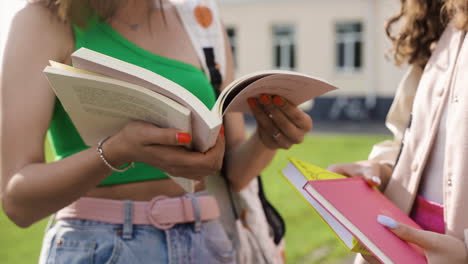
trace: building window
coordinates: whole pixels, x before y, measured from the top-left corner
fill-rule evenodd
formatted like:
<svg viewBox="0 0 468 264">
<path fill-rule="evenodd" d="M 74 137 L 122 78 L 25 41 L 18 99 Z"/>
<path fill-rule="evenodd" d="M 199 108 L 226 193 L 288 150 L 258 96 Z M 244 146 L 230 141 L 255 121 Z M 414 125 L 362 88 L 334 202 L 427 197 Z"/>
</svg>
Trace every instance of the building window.
<svg viewBox="0 0 468 264">
<path fill-rule="evenodd" d="M 273 53 L 274 61 L 274 66 L 280 69 L 291 70 L 295 68 L 296 59 L 295 56 L 295 31 L 293 25 L 273 25 L 273 43 L 274 55 Z"/>
<path fill-rule="evenodd" d="M 362 23 L 340 23 L 336 25 L 336 67 L 338 71 L 343 72 L 353 72 L 360 71 L 362 67 L 362 46 L 363 42 L 362 35 Z"/>
<path fill-rule="evenodd" d="M 229 40 L 232 53 L 235 67 L 237 67 L 238 64 L 237 59 L 237 38 L 236 29 L 233 27 L 228 27 L 226 28 L 228 37 Z"/>
</svg>

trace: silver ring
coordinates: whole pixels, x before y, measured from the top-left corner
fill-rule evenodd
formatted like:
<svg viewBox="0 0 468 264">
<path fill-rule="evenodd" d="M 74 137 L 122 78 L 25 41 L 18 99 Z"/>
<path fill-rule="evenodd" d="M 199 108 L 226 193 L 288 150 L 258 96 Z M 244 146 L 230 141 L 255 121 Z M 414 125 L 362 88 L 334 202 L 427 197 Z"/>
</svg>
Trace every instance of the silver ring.
<svg viewBox="0 0 468 264">
<path fill-rule="evenodd" d="M 270 113 L 268 116 L 270 119 L 273 119 L 273 114 Z"/>
<path fill-rule="evenodd" d="M 278 132 L 272 136 L 274 137 L 272 138 L 277 139 L 281 134 L 281 132 Z"/>
</svg>

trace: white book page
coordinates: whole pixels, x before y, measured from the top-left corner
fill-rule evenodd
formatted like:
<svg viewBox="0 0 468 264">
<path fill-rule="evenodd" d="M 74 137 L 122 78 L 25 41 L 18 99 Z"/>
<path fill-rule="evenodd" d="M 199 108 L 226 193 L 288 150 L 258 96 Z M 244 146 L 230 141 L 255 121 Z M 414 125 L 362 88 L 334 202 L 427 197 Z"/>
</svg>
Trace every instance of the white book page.
<svg viewBox="0 0 468 264">
<path fill-rule="evenodd" d="M 212 110 L 212 112 L 215 112 L 218 116 L 222 116 L 223 112 L 222 111 L 223 104 L 228 97 L 232 94 L 237 94 L 250 84 L 257 80 L 262 78 L 271 74 L 272 73 L 267 73 L 257 72 L 259 73 L 255 73 L 249 74 L 235 80 L 225 87 L 223 90 L 220 94 L 217 101 Z"/>
<path fill-rule="evenodd" d="M 247 99 L 253 97 L 257 97 L 261 94 L 266 94 L 282 96 L 294 105 L 299 105 L 305 102 L 321 95 L 325 93 L 337 89 L 333 85 L 314 77 L 290 71 L 268 71 L 269 75 L 265 72 L 260 72 L 261 78 L 255 80 L 254 76 L 249 75 L 249 78 L 244 78 L 245 82 L 236 82 L 225 95 L 220 96 L 219 101 L 214 108 L 220 114 L 228 112 L 241 112 L 251 114 L 250 107 L 248 106 Z M 250 80 L 254 81 L 242 89 L 242 85 Z M 241 86 L 241 91 L 237 90 L 235 85 Z M 227 93 L 232 93 L 236 94 L 234 98 Z"/>
<path fill-rule="evenodd" d="M 172 176 L 166 173 L 170 178 L 178 184 L 188 193 L 194 193 L 195 191 L 195 187 L 196 181 L 190 179 L 179 177 Z"/>
<path fill-rule="evenodd" d="M 53 89 L 87 146 L 94 146 L 103 138 L 116 134 L 129 122 L 133 120 L 140 120 L 152 123 L 161 127 L 173 127 L 189 133 L 191 132 L 190 110 L 168 98 L 143 88 L 117 80 L 81 73 L 48 67 L 44 70 Z M 195 189 L 195 181 L 169 175 L 171 179 L 180 185 L 186 192 L 193 193 Z"/>
<path fill-rule="evenodd" d="M 84 48 L 82 48 L 72 54 L 73 65 L 77 68 L 92 72 L 131 83 L 151 90 L 170 98 L 188 108 L 192 114 L 192 132 L 193 148 L 201 152 L 205 152 L 214 145 L 218 136 L 222 121 L 218 116 L 213 114 L 200 100 L 186 89 L 167 79 L 146 69 L 137 66 Z"/>
<path fill-rule="evenodd" d="M 140 120 L 152 123 L 160 127 L 173 127 L 191 133 L 190 111 L 186 108 L 168 98 L 138 86 L 117 80 L 81 73 L 47 67 L 44 71 L 54 91 L 72 120 L 75 126 L 85 142 L 89 146 L 95 145 L 103 138 L 118 133 L 130 120 Z"/>
</svg>

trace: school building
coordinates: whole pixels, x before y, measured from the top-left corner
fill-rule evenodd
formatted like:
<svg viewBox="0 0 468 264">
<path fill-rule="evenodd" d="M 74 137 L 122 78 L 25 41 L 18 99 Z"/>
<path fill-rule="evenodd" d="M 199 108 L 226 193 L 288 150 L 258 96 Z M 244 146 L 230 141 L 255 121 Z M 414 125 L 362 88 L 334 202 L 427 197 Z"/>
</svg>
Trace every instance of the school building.
<svg viewBox="0 0 468 264">
<path fill-rule="evenodd" d="M 399 81 L 404 72 L 404 68 L 397 68 L 385 55 L 391 45 L 386 36 L 384 26 L 386 20 L 399 10 L 399 1 L 393 0 L 218 0 L 221 14 L 228 31 L 235 57 L 237 76 L 255 71 L 274 68 L 294 70 L 324 79 L 339 87 L 338 91 L 333 92 L 319 98 L 309 105 L 308 112 L 317 120 L 383 120 L 389 108 Z"/>
</svg>

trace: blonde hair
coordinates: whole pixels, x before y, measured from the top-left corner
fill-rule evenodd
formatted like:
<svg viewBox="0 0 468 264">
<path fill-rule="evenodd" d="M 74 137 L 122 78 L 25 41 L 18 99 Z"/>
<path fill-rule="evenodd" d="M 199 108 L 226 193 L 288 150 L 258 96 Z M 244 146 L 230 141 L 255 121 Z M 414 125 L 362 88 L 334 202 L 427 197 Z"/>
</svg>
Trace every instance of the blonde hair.
<svg viewBox="0 0 468 264">
<path fill-rule="evenodd" d="M 468 1 L 464 0 L 446 0 L 446 4 L 445 7 L 447 12 L 453 19 L 454 24 L 458 29 L 467 31 L 468 29 Z"/>
<path fill-rule="evenodd" d="M 128 0 L 29 0 L 32 2 L 40 3 L 49 9 L 62 21 L 82 27 L 86 27 L 86 22 L 91 15 L 96 15 L 102 19 L 106 20 L 113 17 L 117 9 L 125 5 Z M 161 0 L 159 0 L 159 4 L 162 5 Z"/>
<path fill-rule="evenodd" d="M 388 21 L 386 27 L 387 34 L 393 43 L 392 52 L 396 64 L 408 63 L 424 67 L 431 55 L 433 49 L 449 22 L 452 21 L 454 26 L 461 30 L 468 30 L 468 0 L 401 0 L 401 8 L 399 13 Z M 402 23 L 396 35 L 391 34 L 392 28 L 396 23 Z"/>
</svg>

